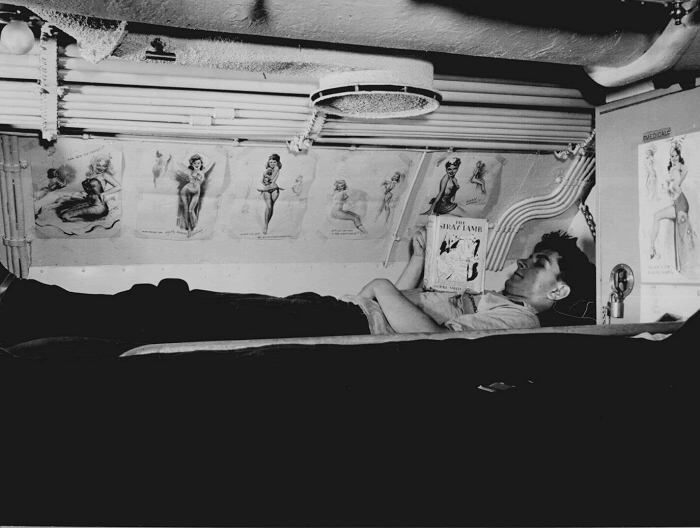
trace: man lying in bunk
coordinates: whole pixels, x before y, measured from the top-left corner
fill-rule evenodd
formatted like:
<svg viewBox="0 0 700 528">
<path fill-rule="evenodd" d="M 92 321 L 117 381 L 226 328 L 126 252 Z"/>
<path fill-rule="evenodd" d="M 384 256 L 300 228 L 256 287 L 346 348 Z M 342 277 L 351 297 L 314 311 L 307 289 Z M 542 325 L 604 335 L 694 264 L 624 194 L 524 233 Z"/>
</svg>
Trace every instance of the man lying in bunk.
<svg viewBox="0 0 700 528">
<path fill-rule="evenodd" d="M 76 293 L 31 279 L 18 279 L 0 264 L 0 346 L 6 346 L 42 338 L 72 336 L 124 341 L 142 344 L 151 343 L 391 333 L 439 332 L 491 329 L 531 328 L 540 326 L 537 315 L 565 298 L 593 299 L 595 284 L 595 268 L 576 244 L 576 239 L 563 232 L 554 232 L 544 235 L 529 257 L 517 261 L 517 267 L 501 292 L 486 291 L 482 294 L 443 292 L 423 292 L 418 288 L 424 266 L 425 230 L 418 230 L 412 240 L 413 254 L 395 285 L 385 279 L 374 279 L 356 295 L 348 295 L 338 299 L 309 292 L 283 297 L 255 294 L 191 290 L 181 279 L 164 279 L 158 285 L 138 284 L 128 290 L 113 295 Z"/>
</svg>

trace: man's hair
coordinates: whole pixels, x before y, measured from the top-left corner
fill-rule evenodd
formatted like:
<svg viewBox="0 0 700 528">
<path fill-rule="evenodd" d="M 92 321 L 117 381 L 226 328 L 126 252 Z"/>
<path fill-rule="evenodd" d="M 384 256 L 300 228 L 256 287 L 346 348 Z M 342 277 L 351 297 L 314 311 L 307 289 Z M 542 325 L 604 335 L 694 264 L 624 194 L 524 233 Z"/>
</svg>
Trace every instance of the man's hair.
<svg viewBox="0 0 700 528">
<path fill-rule="evenodd" d="M 577 238 L 570 235 L 564 231 L 553 231 L 543 235 L 541 241 L 537 243 L 534 249 L 535 252 L 546 250 L 556 251 L 559 255 L 559 263 L 560 273 L 557 279 L 567 284 L 570 289 L 570 293 L 566 301 L 586 299 L 591 300 L 596 298 L 595 283 L 595 265 L 591 263 L 586 255 L 576 244 Z"/>
</svg>

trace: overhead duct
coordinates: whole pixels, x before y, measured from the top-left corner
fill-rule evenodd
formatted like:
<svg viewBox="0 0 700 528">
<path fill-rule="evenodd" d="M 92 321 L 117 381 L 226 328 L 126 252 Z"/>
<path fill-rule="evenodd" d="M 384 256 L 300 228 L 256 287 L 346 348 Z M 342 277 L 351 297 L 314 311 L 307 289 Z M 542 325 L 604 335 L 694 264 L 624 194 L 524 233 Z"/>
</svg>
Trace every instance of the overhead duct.
<svg viewBox="0 0 700 528">
<path fill-rule="evenodd" d="M 585 67 L 587 74 L 597 83 L 606 87 L 619 87 L 629 85 L 652 77 L 673 67 L 682 57 L 700 31 L 700 25 L 695 17 L 690 13 L 698 7 L 698 0 L 691 0 L 684 4 L 683 15 L 679 20 L 671 19 L 664 31 L 646 52 L 635 60 L 623 66 L 614 67 L 593 65 Z"/>
</svg>

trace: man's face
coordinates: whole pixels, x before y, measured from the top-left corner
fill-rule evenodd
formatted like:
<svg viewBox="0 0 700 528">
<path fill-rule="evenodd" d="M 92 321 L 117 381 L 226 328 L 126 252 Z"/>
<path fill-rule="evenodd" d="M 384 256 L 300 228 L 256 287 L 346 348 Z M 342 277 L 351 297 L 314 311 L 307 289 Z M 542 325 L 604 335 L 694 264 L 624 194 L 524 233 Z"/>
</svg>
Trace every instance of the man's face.
<svg viewBox="0 0 700 528">
<path fill-rule="evenodd" d="M 508 294 L 523 298 L 535 303 L 547 302 L 555 299 L 550 298 L 549 294 L 562 284 L 557 278 L 560 272 L 559 263 L 559 253 L 549 250 L 534 252 L 529 258 L 517 260 L 517 268 L 506 282 L 504 291 Z"/>
</svg>

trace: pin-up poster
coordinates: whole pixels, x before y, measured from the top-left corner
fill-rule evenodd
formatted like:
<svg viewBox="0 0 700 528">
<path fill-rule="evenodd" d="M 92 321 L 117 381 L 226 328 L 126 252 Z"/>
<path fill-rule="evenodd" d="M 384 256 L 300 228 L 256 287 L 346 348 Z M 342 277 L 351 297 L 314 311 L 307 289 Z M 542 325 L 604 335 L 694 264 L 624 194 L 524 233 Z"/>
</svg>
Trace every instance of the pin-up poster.
<svg viewBox="0 0 700 528">
<path fill-rule="evenodd" d="M 416 223 L 422 225 L 426 224 L 428 215 L 435 214 L 439 215 L 446 214 L 462 217 L 475 218 L 486 218 L 498 201 L 500 194 L 501 174 L 507 159 L 499 154 L 478 154 L 463 152 L 454 152 L 448 154 L 434 155 L 430 162 L 431 166 L 427 173 L 417 194 L 417 204 L 419 211 Z"/>
<path fill-rule="evenodd" d="M 230 210 L 229 233 L 232 238 L 246 238 L 271 240 L 296 238 L 301 231 L 302 222 L 306 213 L 309 193 L 314 184 L 316 157 L 311 154 L 293 154 L 284 149 L 264 149 L 259 147 L 252 149 L 239 148 L 232 151 L 233 183 L 232 206 Z"/>
<path fill-rule="evenodd" d="M 199 240 L 212 238 L 215 229 L 221 196 L 230 181 L 230 171 L 226 149 L 220 146 L 154 144 L 141 150 L 140 161 L 128 169 L 130 180 L 136 182 L 139 190 L 135 223 L 135 231 L 139 237 L 177 240 Z"/>
<path fill-rule="evenodd" d="M 639 239 L 641 256 L 642 282 L 680 284 L 700 281 L 700 250 L 698 236 L 700 225 L 700 133 L 690 133 L 639 145 L 638 150 L 639 203 L 640 207 Z"/>
<path fill-rule="evenodd" d="M 399 218 L 402 203 L 407 193 L 408 178 L 414 176 L 412 171 L 418 154 L 410 153 L 381 152 L 324 153 L 317 164 L 319 193 L 315 195 L 315 224 L 321 237 L 340 239 L 374 239 L 386 237 Z"/>
<path fill-rule="evenodd" d="M 90 142 L 76 140 L 62 142 L 60 148 L 37 146 L 32 151 L 33 201 L 37 236 L 41 238 L 96 238 L 113 237 L 119 233 L 122 215 L 122 197 L 123 159 L 121 147 L 110 142 Z"/>
</svg>

